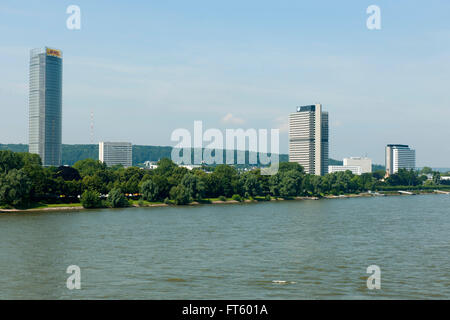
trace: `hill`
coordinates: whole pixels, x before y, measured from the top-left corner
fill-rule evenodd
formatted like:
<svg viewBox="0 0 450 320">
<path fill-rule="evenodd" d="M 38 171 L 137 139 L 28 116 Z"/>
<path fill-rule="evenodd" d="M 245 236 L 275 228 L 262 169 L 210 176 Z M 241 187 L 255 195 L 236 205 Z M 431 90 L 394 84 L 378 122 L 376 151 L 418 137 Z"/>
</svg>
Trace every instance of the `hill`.
<svg viewBox="0 0 450 320">
<path fill-rule="evenodd" d="M 72 165 L 79 160 L 90 158 L 94 159 L 98 159 L 98 144 L 62 144 L 62 165 Z M 157 161 L 162 158 L 171 158 L 172 146 L 155 146 L 133 145 L 133 165 L 143 164 L 146 161 Z M 28 144 L 0 144 L 0 150 L 10 150 L 16 152 L 28 152 Z M 342 165 L 342 161 L 333 159 L 329 159 L 329 165 Z M 280 154 L 280 162 L 288 162 L 288 154 Z M 245 156 L 248 163 L 249 152 L 245 151 Z M 225 150 L 224 152 L 224 162 L 226 159 Z M 235 151 L 235 160 L 237 157 L 237 151 Z"/>
</svg>

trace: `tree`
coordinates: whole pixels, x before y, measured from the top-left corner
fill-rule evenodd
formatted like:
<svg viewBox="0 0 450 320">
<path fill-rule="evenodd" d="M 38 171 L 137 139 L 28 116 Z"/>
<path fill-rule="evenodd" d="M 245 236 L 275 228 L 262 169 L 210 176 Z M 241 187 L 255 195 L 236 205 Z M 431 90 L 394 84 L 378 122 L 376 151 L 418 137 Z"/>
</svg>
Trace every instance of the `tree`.
<svg viewBox="0 0 450 320">
<path fill-rule="evenodd" d="M 189 190 L 184 186 L 180 184 L 181 185 L 175 186 L 177 187 L 172 187 L 170 194 L 171 199 L 175 201 L 175 204 L 180 205 L 184 205 L 189 203 L 190 201 L 190 197 Z"/>
<path fill-rule="evenodd" d="M 181 185 L 182 185 L 187 188 L 191 200 L 197 199 L 198 200 L 202 199 L 204 197 L 205 187 L 203 182 L 198 176 L 191 173 L 189 173 L 184 175 L 181 181 Z"/>
<path fill-rule="evenodd" d="M 434 173 L 433 172 L 432 168 L 428 167 L 423 167 L 421 171 L 420 172 L 420 173 L 425 175 L 430 174 Z"/>
<path fill-rule="evenodd" d="M 80 174 L 79 173 L 75 168 L 67 166 L 62 166 L 58 167 L 55 177 L 62 177 L 64 180 L 65 181 L 80 180 L 81 178 Z"/>
<path fill-rule="evenodd" d="M 417 172 L 411 169 L 412 170 L 402 169 L 399 169 L 397 173 L 390 175 L 386 180 L 387 184 L 393 186 L 415 186 L 420 184 L 421 182 L 418 177 L 418 176 Z"/>
<path fill-rule="evenodd" d="M 270 177 L 268 183 L 270 192 L 273 196 L 278 197 L 278 196 L 286 198 L 299 195 L 304 192 L 303 184 L 304 180 L 304 170 L 302 166 L 297 163 L 281 163 L 278 172 L 274 175 Z M 304 184 L 310 186 L 309 181 L 310 180 L 306 180 Z"/>
<path fill-rule="evenodd" d="M 247 194 L 252 197 L 259 195 L 260 195 L 262 190 L 260 182 L 258 179 L 257 174 L 256 172 L 245 172 L 241 177 L 241 182 L 244 193 Z"/>
<path fill-rule="evenodd" d="M 157 162 L 158 167 L 155 170 L 155 174 L 165 176 L 167 177 L 172 175 L 173 171 L 174 170 L 178 167 L 177 166 L 171 159 L 167 158 L 163 158 Z"/>
<path fill-rule="evenodd" d="M 144 200 L 150 201 L 152 202 L 160 200 L 160 194 L 158 185 L 151 179 L 147 180 L 143 183 L 142 184 L 140 188 L 140 193 L 141 193 Z"/>
<path fill-rule="evenodd" d="M 377 180 L 379 180 L 383 179 L 386 174 L 386 171 L 384 170 L 377 170 L 373 172 L 372 171 L 372 176 Z"/>
<path fill-rule="evenodd" d="M 129 205 L 128 201 L 125 196 L 122 192 L 120 188 L 114 188 L 109 192 L 108 197 L 108 202 L 111 207 L 116 208 L 121 208 L 126 207 Z"/>
<path fill-rule="evenodd" d="M 100 194 L 96 191 L 92 190 L 85 190 L 81 196 L 80 201 L 83 207 L 86 208 L 98 208 L 102 206 L 102 202 L 100 198 Z"/>
<path fill-rule="evenodd" d="M 283 172 L 281 173 L 281 177 L 279 189 L 280 196 L 285 198 L 295 196 L 301 193 L 302 179 L 302 177 L 299 171 L 295 170 L 288 170 L 290 171 Z"/>
<path fill-rule="evenodd" d="M 83 178 L 82 182 L 84 189 L 96 191 L 100 193 L 107 193 L 106 187 L 99 175 L 95 174 L 91 176 L 89 175 L 88 175 Z"/>
<path fill-rule="evenodd" d="M 216 191 L 214 196 L 218 196 L 223 195 L 227 197 L 231 197 L 235 193 L 237 193 L 239 184 L 239 177 L 237 172 L 235 168 L 224 164 L 221 164 L 216 167 L 214 171 L 211 175 L 212 182 L 216 184 Z"/>
<path fill-rule="evenodd" d="M 2 150 L 4 151 L 0 151 L 0 173 L 7 173 L 11 170 L 14 169 L 18 169 L 22 168 L 23 164 L 23 158 L 17 153 L 15 153 L 9 150 Z"/>
<path fill-rule="evenodd" d="M 85 159 L 83 160 L 79 160 L 72 166 L 80 173 L 81 177 L 90 176 L 91 176 L 98 172 L 106 169 L 107 168 L 106 164 L 105 164 L 98 160 L 89 159 Z"/>
<path fill-rule="evenodd" d="M 11 205 L 15 207 L 22 207 L 26 205 L 29 201 L 29 195 L 31 188 L 31 183 L 29 179 L 22 170 L 12 169 L 6 174 L 0 174 L 0 204 L 4 204 Z"/>
<path fill-rule="evenodd" d="M 438 185 L 440 184 L 441 176 L 440 172 L 436 171 L 437 172 L 433 172 L 433 174 L 432 178 L 433 184 Z"/>
</svg>

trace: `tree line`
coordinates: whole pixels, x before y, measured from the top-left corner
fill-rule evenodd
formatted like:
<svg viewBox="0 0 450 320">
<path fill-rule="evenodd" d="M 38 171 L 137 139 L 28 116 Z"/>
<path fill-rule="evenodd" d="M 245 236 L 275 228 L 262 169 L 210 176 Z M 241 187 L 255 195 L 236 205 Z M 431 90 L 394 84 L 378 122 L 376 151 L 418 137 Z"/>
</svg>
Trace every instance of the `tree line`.
<svg viewBox="0 0 450 320">
<path fill-rule="evenodd" d="M 141 201 L 181 204 L 231 198 L 240 201 L 244 199 L 254 199 L 269 200 L 275 197 L 287 199 L 300 196 L 312 196 L 337 195 L 387 189 L 397 186 L 404 188 L 440 184 L 440 179 L 427 180 L 426 176 L 417 171 L 400 169 L 398 173 L 384 179 L 384 170 L 354 176 L 350 171 L 333 173 L 320 176 L 306 174 L 302 166 L 296 163 L 281 162 L 277 173 L 271 176 L 261 175 L 260 169 L 241 170 L 229 165 L 203 166 L 192 170 L 179 166 L 167 158 L 159 159 L 157 169 L 150 170 L 134 167 L 124 168 L 120 166 L 107 167 L 103 162 L 91 159 L 78 160 L 73 166 L 43 167 L 38 155 L 25 152 L 0 151 L 0 206 L 25 208 L 35 203 L 58 203 L 81 202 L 83 206 L 88 208 L 105 206 L 120 207 L 129 205 L 129 198 Z"/>
</svg>

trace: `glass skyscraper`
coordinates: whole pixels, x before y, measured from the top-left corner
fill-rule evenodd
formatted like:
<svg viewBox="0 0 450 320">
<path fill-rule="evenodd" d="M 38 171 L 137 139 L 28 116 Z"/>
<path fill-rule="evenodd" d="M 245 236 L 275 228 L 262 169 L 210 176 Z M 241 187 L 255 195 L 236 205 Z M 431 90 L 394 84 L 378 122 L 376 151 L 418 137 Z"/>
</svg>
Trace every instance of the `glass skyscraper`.
<svg viewBox="0 0 450 320">
<path fill-rule="evenodd" d="M 29 86 L 29 152 L 39 154 L 43 165 L 48 166 L 58 166 L 61 164 L 62 132 L 62 51 L 45 47 L 31 50 L 30 55 Z"/>
</svg>

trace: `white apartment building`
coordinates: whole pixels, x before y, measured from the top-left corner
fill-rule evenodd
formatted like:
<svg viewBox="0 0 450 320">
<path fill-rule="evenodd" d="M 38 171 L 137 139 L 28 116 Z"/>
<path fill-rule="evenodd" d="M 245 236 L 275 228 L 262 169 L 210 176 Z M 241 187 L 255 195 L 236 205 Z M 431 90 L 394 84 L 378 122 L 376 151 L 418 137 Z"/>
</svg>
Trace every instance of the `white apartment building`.
<svg viewBox="0 0 450 320">
<path fill-rule="evenodd" d="M 416 168 L 415 157 L 415 150 L 410 149 L 408 145 L 394 144 L 388 144 L 386 147 L 386 159 L 385 157 L 386 170 L 388 174 L 392 174 L 397 173 L 399 169 L 403 168 L 408 170 Z"/>
<path fill-rule="evenodd" d="M 372 161 L 370 158 L 364 157 L 352 157 L 348 158 L 344 158 L 343 161 L 343 165 L 346 166 L 357 166 L 361 167 L 361 174 L 364 173 L 368 173 L 372 172 Z"/>
<path fill-rule="evenodd" d="M 360 175 L 364 172 L 362 172 L 362 167 L 360 166 L 342 165 L 344 166 L 336 165 L 331 165 L 328 167 L 328 171 L 329 173 L 338 172 L 344 172 L 348 170 L 349 170 L 355 175 Z"/>
<path fill-rule="evenodd" d="M 291 113 L 289 117 L 289 161 L 298 163 L 303 166 L 306 173 L 318 175 L 323 175 L 328 173 L 329 150 L 328 141 L 328 112 L 322 112 L 322 104 L 312 105 L 297 107 L 297 112 Z"/>
<path fill-rule="evenodd" d="M 126 168 L 132 166 L 132 144 L 127 142 L 99 142 L 99 160 L 106 164 L 108 166 L 121 165 Z"/>
</svg>

